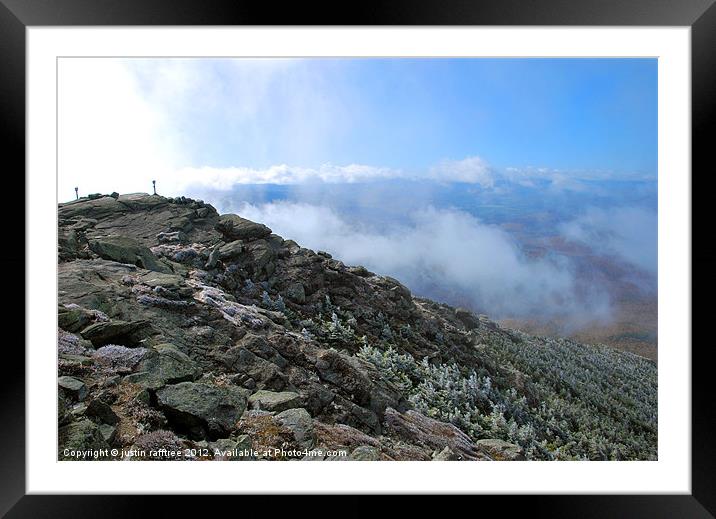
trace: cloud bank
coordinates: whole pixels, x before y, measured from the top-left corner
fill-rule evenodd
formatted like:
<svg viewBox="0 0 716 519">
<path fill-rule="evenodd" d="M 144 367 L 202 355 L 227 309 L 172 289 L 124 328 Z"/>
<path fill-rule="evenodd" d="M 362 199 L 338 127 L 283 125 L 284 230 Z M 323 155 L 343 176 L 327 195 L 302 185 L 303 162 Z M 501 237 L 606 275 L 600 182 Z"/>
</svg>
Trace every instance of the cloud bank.
<svg viewBox="0 0 716 519">
<path fill-rule="evenodd" d="M 176 172 L 173 180 L 181 189 L 189 190 L 205 188 L 226 191 L 237 185 L 246 184 L 264 184 L 283 185 L 308 184 L 317 182 L 330 183 L 343 183 L 370 182 L 384 179 L 403 178 L 409 177 L 399 170 L 356 164 L 341 166 L 325 164 L 317 168 L 294 167 L 283 164 L 272 166 L 265 169 L 257 169 L 241 167 L 217 168 L 208 167 L 196 168 L 182 168 Z"/>
<path fill-rule="evenodd" d="M 484 188 L 492 188 L 495 184 L 495 173 L 486 161 L 480 157 L 474 156 L 459 160 L 444 160 L 435 166 L 430 168 L 428 178 L 439 181 L 454 182 L 460 182 L 473 184 L 477 184 Z"/>
<path fill-rule="evenodd" d="M 619 207 L 610 209 L 590 208 L 576 218 L 560 226 L 561 233 L 571 241 L 588 245 L 597 253 L 616 256 L 652 274 L 656 274 L 658 254 L 657 248 L 658 240 L 658 220 L 656 211 L 641 207 Z"/>
<path fill-rule="evenodd" d="M 495 227 L 487 225 L 463 212 L 430 208 L 411 214 L 409 223 L 380 229 L 354 223 L 328 207 L 289 202 L 277 202 L 260 205 L 244 204 L 224 209 L 234 211 L 249 219 L 266 223 L 277 233 L 312 249 L 326 250 L 349 265 L 363 265 L 378 273 L 395 277 L 405 283 L 414 293 L 472 307 L 495 318 L 514 317 L 567 317 L 571 323 L 605 320 L 610 319 L 610 307 L 607 294 L 592 289 L 587 298 L 580 294 L 571 266 L 565 258 L 531 258 L 525 255 L 509 235 Z"/>
</svg>

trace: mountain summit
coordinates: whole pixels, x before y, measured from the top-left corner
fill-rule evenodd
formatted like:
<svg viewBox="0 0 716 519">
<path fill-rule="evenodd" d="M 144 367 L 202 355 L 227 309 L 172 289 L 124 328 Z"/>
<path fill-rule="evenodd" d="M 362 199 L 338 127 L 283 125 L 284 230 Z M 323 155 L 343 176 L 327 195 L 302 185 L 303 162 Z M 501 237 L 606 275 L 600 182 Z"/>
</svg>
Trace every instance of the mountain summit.
<svg viewBox="0 0 716 519">
<path fill-rule="evenodd" d="M 230 459 L 377 460 L 656 459 L 657 447 L 656 364 L 650 360 L 603 346 L 533 336 L 500 327 L 486 317 L 414 296 L 398 280 L 342 263 L 328 253 L 309 250 L 240 215 L 221 215 L 209 204 L 183 197 L 114 193 L 108 196 L 96 195 L 59 205 L 58 406 L 59 459 Z"/>
</svg>

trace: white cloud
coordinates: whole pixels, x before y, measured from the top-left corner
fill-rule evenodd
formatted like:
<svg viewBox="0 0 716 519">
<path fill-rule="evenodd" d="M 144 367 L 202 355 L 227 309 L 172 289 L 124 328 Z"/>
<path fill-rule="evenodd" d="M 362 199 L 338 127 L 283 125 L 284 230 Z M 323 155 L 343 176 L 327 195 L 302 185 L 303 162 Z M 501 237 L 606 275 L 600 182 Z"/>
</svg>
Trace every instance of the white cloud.
<svg viewBox="0 0 716 519">
<path fill-rule="evenodd" d="M 613 180 L 622 181 L 656 181 L 652 175 L 636 172 L 620 172 L 600 170 L 563 170 L 551 168 L 527 166 L 529 167 L 508 167 L 498 173 L 500 178 L 506 182 L 527 187 L 545 187 L 555 192 L 583 192 L 594 189 L 594 185 L 588 185 L 587 182 L 600 182 Z"/>
<path fill-rule="evenodd" d="M 128 70 L 142 81 L 144 94 L 149 102 L 161 109 L 171 120 L 174 131 L 183 148 L 190 151 L 192 161 L 182 166 L 211 167 L 237 166 L 286 160 L 287 155 L 295 163 L 311 163 L 303 158 L 325 155 L 324 151 L 342 137 L 353 106 L 321 75 L 313 72 L 309 63 L 300 59 L 244 58 L 240 59 L 201 59 L 135 60 L 127 62 Z"/>
<path fill-rule="evenodd" d="M 460 182 L 477 184 L 485 188 L 494 188 L 494 178 L 487 163 L 479 157 L 470 157 L 461 161 L 444 161 L 427 171 L 405 171 L 400 169 L 380 167 L 361 164 L 338 165 L 324 164 L 316 168 L 283 165 L 276 165 L 263 169 L 257 169 L 242 167 L 214 168 L 210 167 L 192 168 L 182 168 L 174 174 L 173 183 L 178 184 L 182 189 L 197 188 L 206 188 L 218 190 L 229 190 L 233 186 L 239 184 L 300 184 L 316 182 L 335 183 L 344 183 L 367 182 L 394 179 L 421 180 L 433 180 L 445 182 Z"/>
<path fill-rule="evenodd" d="M 576 192 L 585 192 L 589 190 L 589 187 L 577 178 L 563 173 L 553 173 L 549 178 L 550 182 L 549 189 L 559 192 L 567 191 Z"/>
<path fill-rule="evenodd" d="M 283 164 L 274 166 L 264 169 L 256 169 L 241 167 L 217 168 L 208 167 L 196 168 L 183 168 L 175 172 L 173 180 L 178 189 L 206 188 L 218 190 L 229 190 L 236 184 L 300 184 L 316 182 L 335 183 L 344 183 L 365 182 L 391 178 L 400 178 L 406 176 L 400 171 L 387 168 L 381 168 L 357 164 L 352 164 L 344 166 L 325 164 L 317 168 L 294 167 Z"/>
<path fill-rule="evenodd" d="M 444 160 L 435 166 L 430 168 L 428 177 L 435 180 L 450 182 L 461 182 L 474 184 L 478 184 L 484 188 L 490 188 L 494 187 L 495 180 L 491 169 L 485 160 L 477 156 L 473 156 L 460 160 Z"/>
<path fill-rule="evenodd" d="M 560 226 L 561 233 L 569 240 L 587 245 L 597 252 L 603 254 L 615 255 L 640 268 L 655 274 L 657 269 L 658 220 L 656 211 L 640 207 L 620 207 L 607 209 L 589 208 L 582 214 L 573 220 Z"/>
<path fill-rule="evenodd" d="M 235 211 L 247 218 L 267 224 L 277 233 L 306 247 L 328 251 L 348 265 L 363 265 L 376 272 L 396 277 L 417 293 L 430 297 L 464 303 L 483 310 L 494 318 L 509 317 L 546 317 L 563 316 L 573 323 L 607 319 L 611 316 L 607 295 L 595 290 L 586 298 L 579 296 L 574 276 L 566 259 L 554 260 L 531 258 L 523 254 L 511 237 L 496 227 L 483 224 L 472 216 L 461 212 L 429 208 L 411 215 L 410 225 L 386 227 L 379 230 L 350 222 L 330 208 L 300 203 L 279 202 L 261 205 L 244 204 L 224 209 Z"/>
</svg>

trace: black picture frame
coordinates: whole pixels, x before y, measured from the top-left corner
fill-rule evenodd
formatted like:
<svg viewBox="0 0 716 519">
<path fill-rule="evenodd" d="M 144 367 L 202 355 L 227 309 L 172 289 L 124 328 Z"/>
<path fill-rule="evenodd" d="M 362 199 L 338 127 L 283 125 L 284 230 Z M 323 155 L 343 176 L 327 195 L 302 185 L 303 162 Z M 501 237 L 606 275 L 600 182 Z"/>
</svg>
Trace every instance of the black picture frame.
<svg viewBox="0 0 716 519">
<path fill-rule="evenodd" d="M 716 126 L 714 103 L 716 85 L 716 0 L 556 0 L 422 1 L 398 0 L 382 3 L 366 0 L 349 4 L 289 3 L 278 8 L 272 4 L 237 0 L 0 0 L 0 104 L 6 207 L 14 204 L 13 219 L 5 225 L 5 240 L 13 244 L 14 254 L 3 255 L 0 261 L 13 294 L 13 309 L 18 315 L 6 314 L 6 320 L 24 321 L 25 307 L 16 295 L 24 292 L 24 281 L 16 272 L 31 276 L 25 265 L 25 227 L 18 225 L 28 193 L 24 179 L 25 163 L 25 29 L 29 26 L 140 25 L 458 25 L 691 26 L 692 62 L 692 171 L 699 171 L 699 190 L 692 189 L 692 236 L 704 236 L 707 243 L 714 241 L 704 203 L 711 192 L 704 187 L 711 163 L 711 138 Z M 692 495 L 664 495 L 484 497 L 499 503 L 510 499 L 509 511 L 516 505 L 529 507 L 530 515 L 557 517 L 714 517 L 716 513 L 716 444 L 711 435 L 716 427 L 716 414 L 709 380 L 713 364 L 709 362 L 712 344 L 692 342 Z M 19 345 L 22 335 L 15 341 L 5 340 L 2 363 L 0 418 L 0 445 L 3 451 L 0 461 L 0 514 L 9 517 L 124 517 L 138 514 L 141 496 L 25 496 L 25 397 L 24 354 Z M 692 254 L 692 279 L 698 280 L 692 295 L 692 330 L 704 330 L 709 305 L 694 305 L 693 294 L 709 294 L 713 292 L 716 255 L 712 244 L 701 244 Z M 173 507 L 185 507 L 183 498 L 161 504 L 167 516 Z M 360 513 L 360 505 L 343 504 L 341 509 Z M 210 508 L 223 506 L 215 496 Z M 267 506 L 263 500 L 251 506 Z"/>
</svg>

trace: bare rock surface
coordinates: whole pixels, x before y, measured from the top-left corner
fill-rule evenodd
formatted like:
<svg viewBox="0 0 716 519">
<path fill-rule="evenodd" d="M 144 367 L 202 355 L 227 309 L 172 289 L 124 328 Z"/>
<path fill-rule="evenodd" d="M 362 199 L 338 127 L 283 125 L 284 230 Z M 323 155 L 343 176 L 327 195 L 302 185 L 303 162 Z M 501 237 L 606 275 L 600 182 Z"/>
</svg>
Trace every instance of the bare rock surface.
<svg viewBox="0 0 716 519">
<path fill-rule="evenodd" d="M 468 436 L 453 425 L 438 421 L 411 410 L 404 413 L 399 413 L 390 407 L 386 412 L 386 429 L 396 435 L 433 449 L 443 449 L 448 448 L 460 459 L 466 460 L 489 459 L 480 453 L 476 445 Z"/>
</svg>

